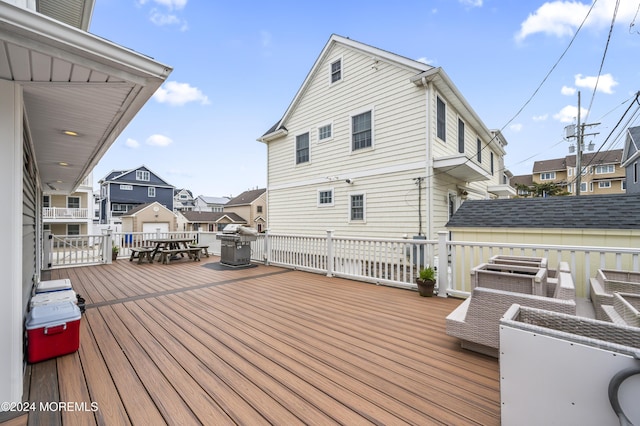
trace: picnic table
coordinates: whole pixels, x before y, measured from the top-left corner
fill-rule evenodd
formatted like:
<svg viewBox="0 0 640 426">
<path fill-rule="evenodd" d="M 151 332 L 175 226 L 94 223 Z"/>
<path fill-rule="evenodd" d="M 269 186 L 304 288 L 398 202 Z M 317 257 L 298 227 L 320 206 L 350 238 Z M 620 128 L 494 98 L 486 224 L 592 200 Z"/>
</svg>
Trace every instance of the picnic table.
<svg viewBox="0 0 640 426">
<path fill-rule="evenodd" d="M 199 261 L 201 249 L 188 246 L 194 240 L 191 238 L 161 238 L 157 239 L 151 239 L 147 241 L 154 246 L 151 253 L 151 262 L 157 255 L 162 264 L 168 264 L 172 260 L 176 259 L 178 255 L 182 257 L 186 254 L 187 256 L 195 261 Z"/>
</svg>

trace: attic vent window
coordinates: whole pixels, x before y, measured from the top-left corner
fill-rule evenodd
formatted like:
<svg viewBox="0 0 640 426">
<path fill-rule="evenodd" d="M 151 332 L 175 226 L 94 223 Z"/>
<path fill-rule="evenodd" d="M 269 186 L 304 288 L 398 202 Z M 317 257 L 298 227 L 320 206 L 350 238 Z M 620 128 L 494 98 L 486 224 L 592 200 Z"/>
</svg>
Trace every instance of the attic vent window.
<svg viewBox="0 0 640 426">
<path fill-rule="evenodd" d="M 341 64 L 341 59 L 338 59 L 338 60 L 331 63 L 331 83 L 334 83 L 341 80 L 342 79 Z"/>
</svg>

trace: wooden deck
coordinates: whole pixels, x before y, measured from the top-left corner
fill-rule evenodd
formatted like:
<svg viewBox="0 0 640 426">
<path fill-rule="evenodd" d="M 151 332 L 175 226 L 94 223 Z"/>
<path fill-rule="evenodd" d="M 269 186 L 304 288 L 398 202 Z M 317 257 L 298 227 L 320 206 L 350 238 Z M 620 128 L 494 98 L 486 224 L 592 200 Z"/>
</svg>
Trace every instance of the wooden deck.
<svg viewBox="0 0 640 426">
<path fill-rule="evenodd" d="M 123 258 L 110 265 L 53 270 L 50 279 L 70 278 L 75 290 L 87 299 L 87 309 L 81 322 L 81 344 L 79 352 L 36 364 L 28 370 L 31 402 L 72 401 L 74 409 L 30 412 L 28 424 L 141 424 L 204 424 L 208 425 L 379 424 L 391 425 L 462 424 L 500 424 L 499 372 L 497 360 L 461 350 L 458 342 L 444 333 L 446 315 L 460 303 L 460 299 L 422 298 L 415 292 L 263 265 L 241 270 L 220 270 L 217 256 L 198 262 L 180 260 L 167 265 L 129 262 Z M 14 424 L 27 422 L 25 416 L 13 420 Z"/>
</svg>

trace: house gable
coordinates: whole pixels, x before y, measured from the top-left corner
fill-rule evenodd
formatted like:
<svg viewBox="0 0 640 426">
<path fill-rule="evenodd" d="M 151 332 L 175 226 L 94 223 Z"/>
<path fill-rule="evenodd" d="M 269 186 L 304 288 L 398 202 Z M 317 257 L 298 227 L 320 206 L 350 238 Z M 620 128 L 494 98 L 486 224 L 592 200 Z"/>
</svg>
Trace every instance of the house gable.
<svg viewBox="0 0 640 426">
<path fill-rule="evenodd" d="M 628 167 L 632 163 L 640 158 L 640 126 L 628 128 L 623 151 L 622 158 L 622 167 Z"/>
</svg>

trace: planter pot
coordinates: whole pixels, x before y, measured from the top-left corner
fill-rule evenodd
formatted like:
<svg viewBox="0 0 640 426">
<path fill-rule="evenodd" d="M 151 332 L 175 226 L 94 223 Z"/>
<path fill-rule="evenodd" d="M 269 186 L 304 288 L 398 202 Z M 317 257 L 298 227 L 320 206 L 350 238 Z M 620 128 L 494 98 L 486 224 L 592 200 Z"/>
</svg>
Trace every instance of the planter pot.
<svg viewBox="0 0 640 426">
<path fill-rule="evenodd" d="M 416 284 L 417 282 L 418 289 L 420 296 L 427 297 L 432 297 L 434 293 L 435 281 L 429 280 L 424 280 L 416 279 Z"/>
<path fill-rule="evenodd" d="M 112 261 L 116 261 L 118 256 L 118 252 L 112 252 Z"/>
</svg>

